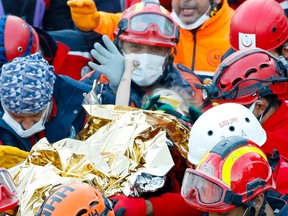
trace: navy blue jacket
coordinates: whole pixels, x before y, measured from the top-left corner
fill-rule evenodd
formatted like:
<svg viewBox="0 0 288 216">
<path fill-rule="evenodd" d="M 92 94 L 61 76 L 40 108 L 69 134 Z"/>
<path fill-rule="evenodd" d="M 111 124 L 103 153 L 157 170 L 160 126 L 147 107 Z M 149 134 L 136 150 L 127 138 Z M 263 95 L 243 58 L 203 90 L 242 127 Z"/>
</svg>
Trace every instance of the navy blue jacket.
<svg viewBox="0 0 288 216">
<path fill-rule="evenodd" d="M 268 196 L 267 197 L 267 201 L 274 211 L 276 216 L 287 216 L 288 214 L 288 206 L 285 200 L 279 198 Z"/>
<path fill-rule="evenodd" d="M 45 136 L 51 144 L 53 143 L 67 137 L 71 136 L 71 133 L 77 134 L 81 130 L 82 130 L 85 122 L 86 116 L 86 112 L 82 106 L 83 94 L 88 92 L 92 89 L 90 86 L 83 83 L 77 81 L 67 76 L 55 75 L 57 76 L 56 81 L 54 85 L 54 89 L 53 98 L 56 103 L 57 109 L 57 114 L 50 121 L 45 124 Z M 30 151 L 32 145 L 29 138 L 22 138 L 15 133 L 6 123 L 1 117 L 0 122 L 0 139 L 4 145 L 14 146 L 26 151 Z M 2 117 L 4 112 L 2 107 L 0 107 L 0 116 Z"/>
</svg>

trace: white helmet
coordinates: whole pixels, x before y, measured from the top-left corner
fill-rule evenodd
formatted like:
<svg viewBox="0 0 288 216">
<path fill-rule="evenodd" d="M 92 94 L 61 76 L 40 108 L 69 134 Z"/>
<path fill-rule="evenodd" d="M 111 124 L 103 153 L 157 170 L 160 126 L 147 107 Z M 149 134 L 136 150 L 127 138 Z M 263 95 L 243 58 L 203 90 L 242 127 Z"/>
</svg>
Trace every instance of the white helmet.
<svg viewBox="0 0 288 216">
<path fill-rule="evenodd" d="M 260 146 L 261 146 L 265 143 L 267 138 L 266 133 L 257 119 L 251 111 L 244 106 L 239 104 L 233 103 L 226 103 L 214 107 L 208 110 L 201 115 L 194 124 L 190 132 L 189 145 L 188 160 L 193 164 L 197 165 L 200 161 L 203 156 L 208 152 L 219 142 L 224 138 L 231 136 L 239 136 L 247 138 L 251 140 Z"/>
</svg>

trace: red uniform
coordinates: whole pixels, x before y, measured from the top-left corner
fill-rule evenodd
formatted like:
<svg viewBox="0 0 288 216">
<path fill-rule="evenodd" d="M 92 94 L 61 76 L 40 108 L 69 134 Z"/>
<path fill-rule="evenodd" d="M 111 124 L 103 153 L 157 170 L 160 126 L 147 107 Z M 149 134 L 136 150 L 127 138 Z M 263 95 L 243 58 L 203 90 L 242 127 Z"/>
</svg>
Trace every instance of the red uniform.
<svg viewBox="0 0 288 216">
<path fill-rule="evenodd" d="M 170 150 L 172 156 L 175 164 L 168 174 L 168 176 L 165 185 L 160 190 L 164 188 L 165 192 L 160 195 L 158 190 L 154 195 L 152 194 L 146 198 L 151 201 L 153 208 L 153 215 L 156 216 L 163 216 L 161 215 L 170 216 L 174 215 L 181 216 L 186 216 L 188 212 L 189 215 L 198 216 L 204 215 L 202 214 L 204 213 L 190 206 L 184 199 L 181 195 L 181 185 L 184 174 L 187 167 L 186 161 L 176 149 L 176 148 L 171 147 Z M 135 216 L 133 215 L 142 216 L 146 216 L 146 203 L 144 198 L 129 198 L 123 195 L 118 195 L 110 198 L 118 200 L 116 205 L 114 209 L 116 210 L 120 208 L 125 208 L 125 216 Z"/>
<path fill-rule="evenodd" d="M 287 176 L 288 170 L 288 159 L 283 157 L 280 157 L 278 162 L 276 166 L 274 167 L 273 176 L 274 180 L 275 178 L 276 183 L 276 187 L 277 191 L 284 195 L 284 194 L 288 194 L 288 183 L 287 185 L 288 179 L 288 174 Z"/>
<path fill-rule="evenodd" d="M 272 114 L 268 120 L 262 125 L 267 134 L 267 139 L 266 143 L 262 146 L 262 150 L 267 154 L 273 155 L 273 149 L 277 149 L 282 156 L 288 158 L 288 149 L 286 145 L 288 144 L 288 106 L 285 101 L 281 101 L 281 105 L 280 106 L 276 111 L 276 112 Z"/>
</svg>

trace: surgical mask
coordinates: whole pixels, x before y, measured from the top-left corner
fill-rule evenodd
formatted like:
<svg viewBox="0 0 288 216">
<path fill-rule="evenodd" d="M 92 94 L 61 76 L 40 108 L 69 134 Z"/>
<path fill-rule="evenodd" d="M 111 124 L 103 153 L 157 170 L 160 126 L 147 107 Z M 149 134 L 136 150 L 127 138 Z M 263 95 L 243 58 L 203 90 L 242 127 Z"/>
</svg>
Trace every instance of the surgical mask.
<svg viewBox="0 0 288 216">
<path fill-rule="evenodd" d="M 138 59 L 140 62 L 140 66 L 134 70 L 132 74 L 132 78 L 133 82 L 142 87 L 145 87 L 150 86 L 156 82 L 163 74 L 163 66 L 165 61 L 165 57 L 151 54 L 144 53 L 142 54 L 134 54 Z M 125 56 L 128 56 L 132 54 L 130 54 L 125 54 Z"/>
<path fill-rule="evenodd" d="M 206 15 L 209 13 L 211 6 L 210 6 L 206 12 L 207 13 L 205 13 L 194 22 L 195 23 L 187 24 L 183 23 L 179 17 L 175 12 L 174 9 L 171 14 L 171 15 L 175 22 L 182 28 L 188 30 L 192 30 L 198 28 L 200 26 L 208 20 L 210 19 L 210 16 Z"/>
<path fill-rule="evenodd" d="M 12 118 L 5 108 L 3 106 L 4 110 L 4 114 L 2 118 L 20 137 L 25 138 L 29 137 L 45 129 L 45 123 L 47 120 L 49 114 L 51 101 L 47 107 L 39 121 L 38 121 L 34 124 L 30 128 L 25 130 L 25 129 L 22 128 L 21 124 L 20 124 Z"/>
</svg>

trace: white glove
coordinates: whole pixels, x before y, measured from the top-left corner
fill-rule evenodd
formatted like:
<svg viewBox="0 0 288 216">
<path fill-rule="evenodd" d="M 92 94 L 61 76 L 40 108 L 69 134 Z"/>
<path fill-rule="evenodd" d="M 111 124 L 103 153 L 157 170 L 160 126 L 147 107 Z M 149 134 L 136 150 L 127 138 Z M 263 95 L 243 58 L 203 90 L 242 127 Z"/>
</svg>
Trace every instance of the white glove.
<svg viewBox="0 0 288 216">
<path fill-rule="evenodd" d="M 117 89 L 123 75 L 124 70 L 125 62 L 124 56 L 120 53 L 115 45 L 110 39 L 108 36 L 104 35 L 102 38 L 105 45 L 106 45 L 107 49 L 105 48 L 99 43 L 98 42 L 94 44 L 94 49 L 92 49 L 91 54 L 101 65 L 91 62 L 88 63 L 90 67 L 99 72 L 103 74 L 108 78 L 110 82 L 110 86 L 113 90 Z"/>
</svg>

